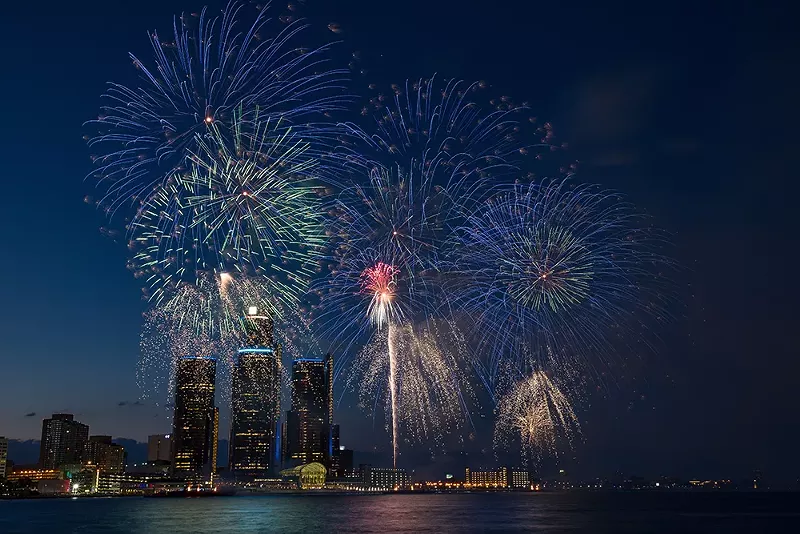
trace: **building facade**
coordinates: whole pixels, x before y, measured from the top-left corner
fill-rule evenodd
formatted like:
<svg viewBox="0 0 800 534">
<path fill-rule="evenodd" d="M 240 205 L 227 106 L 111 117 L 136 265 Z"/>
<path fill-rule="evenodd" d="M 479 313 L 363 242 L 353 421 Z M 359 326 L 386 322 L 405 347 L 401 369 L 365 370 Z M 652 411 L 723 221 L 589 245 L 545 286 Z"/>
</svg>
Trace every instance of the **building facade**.
<svg viewBox="0 0 800 534">
<path fill-rule="evenodd" d="M 277 473 L 277 444 L 280 413 L 280 395 L 281 391 L 280 370 L 280 347 L 272 348 L 265 347 L 240 349 L 233 377 L 231 421 L 231 434 L 229 444 L 229 469 L 234 477 L 262 477 Z"/>
<path fill-rule="evenodd" d="M 363 486 L 369 490 L 394 490 L 406 487 L 410 481 L 410 477 L 404 469 L 394 468 L 380 468 L 367 465 L 362 467 Z"/>
<path fill-rule="evenodd" d="M 291 410 L 287 413 L 285 461 L 295 464 L 308 464 L 316 461 L 330 467 L 331 449 L 331 421 L 333 410 L 332 384 L 333 380 L 333 357 L 329 354 L 322 358 L 299 358 L 294 360 L 292 365 L 291 402 Z"/>
<path fill-rule="evenodd" d="M 299 489 L 319 489 L 325 487 L 327 470 L 323 465 L 317 462 L 308 464 L 304 464 L 280 471 L 280 476 L 287 481 L 296 484 Z"/>
<path fill-rule="evenodd" d="M 353 450 L 345 448 L 340 445 L 339 456 L 339 476 L 353 475 L 354 471 L 354 457 Z"/>
<path fill-rule="evenodd" d="M 90 436 L 88 444 L 88 462 L 99 470 L 101 474 L 109 473 L 120 473 L 124 472 L 125 462 L 125 453 L 124 448 L 120 445 L 113 443 L 111 436 Z"/>
<path fill-rule="evenodd" d="M 6 466 L 8 458 L 8 439 L 0 435 L 0 478 L 6 478 Z"/>
<path fill-rule="evenodd" d="M 331 431 L 331 435 L 329 451 L 329 477 L 334 478 L 342 475 L 341 464 L 340 429 L 339 424 L 331 424 L 330 427 Z"/>
<path fill-rule="evenodd" d="M 170 434 L 159 434 L 157 435 L 150 435 L 148 438 L 148 462 L 167 462 L 171 461 L 171 446 L 172 442 Z"/>
<path fill-rule="evenodd" d="M 214 462 L 217 413 L 214 405 L 215 389 L 216 359 L 211 356 L 184 356 L 176 361 L 175 384 L 175 403 L 173 421 L 171 468 L 173 477 L 190 480 L 210 480 L 215 468 Z"/>
<path fill-rule="evenodd" d="M 530 488 L 534 481 L 532 473 L 526 469 L 512 467 L 508 469 L 508 487 L 515 489 L 526 489 Z"/>
<path fill-rule="evenodd" d="M 26 479 L 31 481 L 50 480 L 60 480 L 64 478 L 64 474 L 62 470 L 58 469 L 39 469 L 15 468 L 12 472 L 7 474 L 7 479 L 11 481 L 18 481 Z"/>
<path fill-rule="evenodd" d="M 51 418 L 43 420 L 40 450 L 39 467 L 43 469 L 58 469 L 64 466 L 81 465 L 87 458 L 87 449 L 89 434 L 89 427 L 74 420 L 73 414 L 53 414 Z"/>
<path fill-rule="evenodd" d="M 465 474 L 465 484 L 473 487 L 490 488 L 504 488 L 508 487 L 509 481 L 508 470 L 507 466 L 493 469 L 483 469 L 473 470 L 466 467 Z"/>
<path fill-rule="evenodd" d="M 243 479 L 264 478 L 278 473 L 278 433 L 281 410 L 281 347 L 274 343 L 272 319 L 258 314 L 257 308 L 251 306 L 245 319 L 247 331 L 247 346 L 238 350 L 237 360 L 233 371 L 231 409 L 231 431 L 229 443 L 229 469 L 234 478 Z"/>
</svg>

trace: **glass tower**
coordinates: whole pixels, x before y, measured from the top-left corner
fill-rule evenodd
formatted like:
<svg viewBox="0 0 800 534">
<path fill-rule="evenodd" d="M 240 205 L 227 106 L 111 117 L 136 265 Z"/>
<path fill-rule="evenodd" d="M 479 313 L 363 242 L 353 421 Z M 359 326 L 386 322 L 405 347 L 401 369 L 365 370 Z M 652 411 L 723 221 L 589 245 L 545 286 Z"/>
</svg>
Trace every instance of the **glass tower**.
<svg viewBox="0 0 800 534">
<path fill-rule="evenodd" d="M 246 318 L 247 338 L 248 346 L 238 350 L 237 359 L 233 374 L 231 418 L 231 432 L 229 448 L 229 468 L 233 476 L 238 479 L 263 478 L 277 473 L 276 459 L 277 455 L 278 426 L 280 417 L 281 371 L 281 348 L 274 343 L 272 322 L 267 316 L 259 316 L 252 307 Z"/>
<path fill-rule="evenodd" d="M 210 480 L 215 469 L 214 460 L 216 433 L 215 429 L 217 418 L 214 405 L 215 389 L 216 359 L 211 356 L 185 356 L 177 360 L 175 378 L 175 404 L 173 421 L 172 444 L 172 473 L 174 477 L 190 480 Z"/>
<path fill-rule="evenodd" d="M 312 462 L 320 462 L 330 468 L 332 434 L 331 429 L 333 410 L 333 357 L 329 354 L 322 358 L 298 358 L 293 361 L 291 392 L 292 404 L 287 416 L 287 449 L 285 459 L 293 463 L 304 464 Z"/>
</svg>

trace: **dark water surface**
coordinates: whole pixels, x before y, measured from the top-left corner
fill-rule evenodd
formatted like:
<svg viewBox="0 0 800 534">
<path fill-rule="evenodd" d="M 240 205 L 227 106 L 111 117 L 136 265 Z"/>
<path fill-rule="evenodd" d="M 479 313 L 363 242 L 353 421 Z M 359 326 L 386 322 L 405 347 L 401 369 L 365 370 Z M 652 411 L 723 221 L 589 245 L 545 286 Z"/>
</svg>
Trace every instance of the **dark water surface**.
<svg viewBox="0 0 800 534">
<path fill-rule="evenodd" d="M 800 532 L 800 493 L 669 493 L 665 492 L 593 493 L 572 492 L 564 493 L 339 496 L 327 495 L 271 495 L 184 499 L 120 498 L 98 499 L 56 499 L 0 501 L 0 533 L 188 533 L 205 532 L 222 533 L 301 532 L 318 533 L 341 532 L 383 533 L 396 532 L 432 533 L 445 532 L 585 532 L 604 533 L 639 532 L 645 533 L 724 532 Z"/>
</svg>

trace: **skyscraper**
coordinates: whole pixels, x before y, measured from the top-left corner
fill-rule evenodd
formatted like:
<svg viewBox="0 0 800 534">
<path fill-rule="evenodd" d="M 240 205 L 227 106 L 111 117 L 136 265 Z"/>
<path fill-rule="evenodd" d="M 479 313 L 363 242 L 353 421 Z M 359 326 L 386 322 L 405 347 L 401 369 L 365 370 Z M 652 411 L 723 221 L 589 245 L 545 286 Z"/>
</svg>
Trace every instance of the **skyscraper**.
<svg viewBox="0 0 800 534">
<path fill-rule="evenodd" d="M 340 428 L 338 424 L 331 424 L 330 427 L 331 431 L 329 465 L 328 464 L 329 474 L 332 477 L 337 477 L 342 475 L 341 462 L 340 433 Z"/>
<path fill-rule="evenodd" d="M 284 458 L 295 463 L 321 462 L 330 468 L 331 448 L 331 422 L 333 410 L 333 357 L 329 354 L 322 358 L 298 358 L 293 361 L 292 372 L 292 408 L 287 414 L 287 450 Z"/>
<path fill-rule="evenodd" d="M 51 418 L 43 420 L 39 464 L 41 469 L 57 469 L 67 465 L 80 465 L 87 457 L 87 447 L 89 431 L 89 426 L 75 421 L 72 414 L 53 414 Z"/>
<path fill-rule="evenodd" d="M 214 403 L 215 387 L 216 359 L 210 356 L 185 356 L 177 360 L 175 378 L 175 402 L 172 437 L 172 473 L 174 477 L 195 480 L 209 480 L 215 468 L 214 460 L 216 432 L 215 431 L 216 419 Z"/>
<path fill-rule="evenodd" d="M 248 346 L 240 349 L 233 375 L 231 421 L 231 433 L 229 447 L 229 469 L 235 478 L 255 478 L 275 474 L 276 468 L 278 426 L 280 417 L 280 398 L 281 388 L 280 375 L 281 347 L 273 344 L 272 321 L 267 317 L 257 315 L 257 309 L 251 308 L 246 318 L 248 331 Z"/>
<path fill-rule="evenodd" d="M 219 408 L 215 406 L 213 413 L 212 433 L 211 442 L 211 454 L 210 467 L 212 475 L 216 474 L 217 470 L 218 460 L 219 430 Z"/>
</svg>

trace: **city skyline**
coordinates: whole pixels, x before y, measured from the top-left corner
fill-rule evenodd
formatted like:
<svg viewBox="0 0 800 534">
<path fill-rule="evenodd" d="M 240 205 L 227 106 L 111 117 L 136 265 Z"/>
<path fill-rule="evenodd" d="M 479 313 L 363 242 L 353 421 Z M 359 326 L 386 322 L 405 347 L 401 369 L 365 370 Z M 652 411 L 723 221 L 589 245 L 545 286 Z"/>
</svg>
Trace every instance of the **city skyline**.
<svg viewBox="0 0 800 534">
<path fill-rule="evenodd" d="M 580 412 L 585 439 L 563 461 L 597 473 L 628 465 L 631 471 L 657 470 L 665 457 L 668 471 L 707 469 L 716 473 L 782 470 L 784 458 L 791 462 L 791 444 L 796 427 L 790 376 L 798 374 L 792 352 L 791 291 L 731 255 L 760 259 L 768 273 L 784 263 L 778 256 L 792 236 L 783 201 L 769 195 L 751 203 L 752 177 L 778 183 L 770 162 L 786 149 L 777 132 L 785 131 L 772 102 L 759 104 L 764 112 L 738 118 L 736 101 L 747 100 L 758 90 L 752 57 L 771 50 L 724 48 L 701 24 L 682 20 L 679 7 L 647 18 L 647 28 L 627 28 L 625 10 L 613 11 L 619 19 L 604 33 L 593 27 L 591 15 L 573 20 L 568 12 L 552 6 L 542 8 L 566 25 L 577 24 L 576 41 L 546 30 L 558 59 L 540 58 L 525 41 L 523 25 L 507 35 L 496 34 L 479 48 L 454 28 L 443 35 L 418 22 L 436 35 L 409 55 L 380 39 L 371 22 L 381 19 L 359 2 L 349 2 L 319 15 L 341 24 L 357 48 L 374 41 L 374 51 L 364 61 L 385 84 L 431 75 L 441 65 L 450 66 L 458 48 L 471 50 L 474 65 L 451 66 L 467 79 L 487 79 L 494 89 L 520 99 L 530 95 L 533 109 L 552 122 L 584 163 L 581 175 L 625 191 L 672 235 L 677 258 L 685 268 L 679 279 L 684 307 L 672 310 L 674 320 L 658 332 L 658 351 L 640 360 L 635 351 L 591 392 Z M 120 25 L 121 12 L 109 6 L 83 20 L 77 10 L 66 13 L 67 26 L 82 28 L 85 36 L 66 42 L 68 56 L 86 58 L 68 68 L 54 57 L 65 31 L 61 22 L 41 21 L 27 13 L 6 38 L 24 44 L 11 66 L 22 69 L 27 57 L 43 57 L 43 72 L 28 70 L 33 80 L 32 99 L 70 101 L 63 109 L 46 111 L 35 104 L 8 110 L 9 120 L 27 133 L 28 141 L 6 140 L 19 154 L 9 154 L 10 196 L 18 200 L 3 217 L 4 228 L 26 222 L 32 236 L 54 236 L 53 219 L 59 220 L 68 239 L 43 246 L 40 240 L 13 235 L 9 249 L 28 259 L 23 268 L 9 263 L 0 270 L 10 305 L 4 315 L 1 348 L 10 382 L 0 397 L 0 436 L 40 440 L 42 418 L 65 411 L 106 434 L 145 441 L 149 434 L 172 434 L 172 409 L 140 397 L 135 375 L 142 310 L 140 283 L 125 270 L 124 237 L 97 234 L 98 225 L 113 233 L 102 216 L 79 204 L 81 195 L 95 193 L 79 182 L 91 169 L 77 124 L 93 115 L 106 79 L 127 79 L 123 67 L 129 50 L 142 54 L 145 28 L 161 28 L 187 5 L 151 4 Z M 358 400 L 337 381 L 337 419 L 347 448 L 386 455 L 390 448 L 383 422 L 376 423 L 358 409 Z M 636 51 L 621 46 L 617 33 L 631 30 L 664 57 L 655 68 L 642 68 Z M 401 452 L 399 465 L 416 463 L 418 457 L 444 469 L 453 459 L 422 445 Z M 492 415 L 488 408 L 471 414 L 478 421 L 465 447 L 472 456 L 491 446 L 491 429 L 482 427 L 480 417 Z M 765 132 L 765 155 L 753 156 L 735 132 L 743 129 Z M 700 42 L 705 58 L 693 56 L 692 46 L 672 43 L 672 25 L 677 25 Z M 698 76 L 707 86 L 682 110 L 676 93 Z M 229 436 L 228 403 L 218 395 L 213 404 L 221 410 L 220 436 Z M 30 318 L 53 309 L 61 316 L 46 328 L 38 328 Z M 82 80 L 54 92 L 48 72 Z M 99 376 L 94 388 L 76 388 L 70 376 Z M 3 88 L 5 101 L 22 101 L 21 86 Z M 747 32 L 744 20 L 723 12 L 722 19 Z M 734 161 L 719 146 L 736 147 L 744 161 Z M 487 26 L 501 27 L 501 15 L 489 12 Z M 719 80 L 731 80 L 730 93 L 718 95 Z M 446 17 L 447 7 L 434 7 L 431 19 Z M 52 148 L 52 138 L 65 139 L 63 148 Z M 465 28 L 475 18 L 460 11 Z M 398 74 L 385 72 L 391 63 L 399 64 Z M 102 51 L 93 47 L 94 40 L 109 43 Z M 741 128 L 740 119 L 761 127 Z M 611 74 L 593 74 L 605 65 Z M 40 41 L 30 40 L 33 33 L 44 34 Z M 418 21 L 401 20 L 407 29 Z M 678 59 L 692 55 L 686 67 Z M 53 158 L 39 158 L 44 148 Z"/>
</svg>

